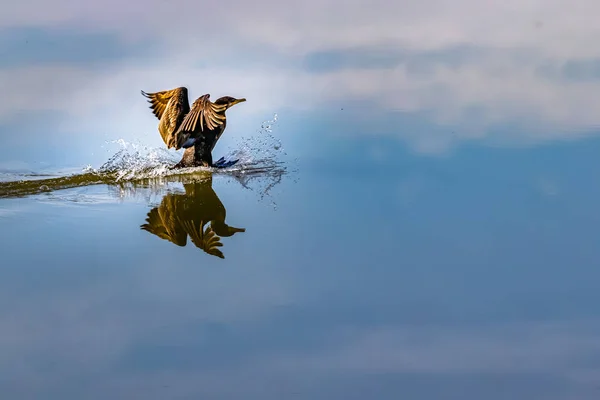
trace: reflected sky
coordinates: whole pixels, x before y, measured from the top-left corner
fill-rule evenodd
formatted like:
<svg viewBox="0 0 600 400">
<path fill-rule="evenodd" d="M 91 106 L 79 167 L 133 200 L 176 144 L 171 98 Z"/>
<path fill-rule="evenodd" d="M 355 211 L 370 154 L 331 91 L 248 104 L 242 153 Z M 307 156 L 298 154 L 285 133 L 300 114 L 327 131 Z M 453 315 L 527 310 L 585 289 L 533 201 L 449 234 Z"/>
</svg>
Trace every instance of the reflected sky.
<svg viewBox="0 0 600 400">
<path fill-rule="evenodd" d="M 176 0 L 129 3 L 113 0 L 77 4 L 69 0 L 27 0 L 4 5 L 0 18 L 0 82 L 5 100 L 0 108 L 0 175 L 9 170 L 42 171 L 103 165 L 119 149 L 114 140 L 163 149 L 156 122 L 139 90 L 150 92 L 186 85 L 192 100 L 201 95 L 246 97 L 249 101 L 228 112 L 228 128 L 214 150 L 217 158 L 257 137 L 264 121 L 278 120 L 274 132 L 290 159 L 300 159 L 298 176 L 282 179 L 267 199 L 229 176 L 130 188 L 101 184 L 45 193 L 35 187 L 31 197 L 0 199 L 0 391 L 12 399 L 197 399 L 491 399 L 592 400 L 600 393 L 600 315 L 598 311 L 599 164 L 600 82 L 598 3 L 590 0 L 420 1 L 314 0 L 284 4 L 269 0 L 210 3 Z M 212 229 L 224 246 L 208 246 Z"/>
<path fill-rule="evenodd" d="M 377 397 L 390 400 L 401 394 L 417 399 L 450 398 L 530 399 L 594 399 L 597 395 L 600 346 L 597 281 L 600 256 L 596 245 L 599 223 L 595 207 L 600 200 L 600 189 L 591 183 L 597 170 L 580 167 L 593 164 L 600 142 L 592 146 L 569 145 L 523 151 L 521 155 L 499 149 L 480 150 L 426 163 L 421 156 L 407 156 L 402 173 L 385 166 L 343 174 L 333 169 L 304 168 L 300 181 L 283 180 L 276 191 L 277 210 L 232 179 L 213 176 L 212 182 L 125 190 L 97 185 L 37 195 L 31 198 L 2 200 L 2 224 L 12 229 L 0 229 L 4 266 L 0 271 L 1 387 L 14 398 L 93 398 L 142 396 L 149 399 L 209 397 L 263 399 L 286 397 L 329 399 Z M 149 213 L 179 198 L 195 202 L 193 190 L 211 191 L 226 210 L 226 222 L 247 231 L 223 239 L 223 260 L 189 244 L 183 248 L 140 229 Z M 548 162 L 556 157 L 564 162 L 565 168 Z M 213 215 L 213 206 L 195 211 Z"/>
</svg>

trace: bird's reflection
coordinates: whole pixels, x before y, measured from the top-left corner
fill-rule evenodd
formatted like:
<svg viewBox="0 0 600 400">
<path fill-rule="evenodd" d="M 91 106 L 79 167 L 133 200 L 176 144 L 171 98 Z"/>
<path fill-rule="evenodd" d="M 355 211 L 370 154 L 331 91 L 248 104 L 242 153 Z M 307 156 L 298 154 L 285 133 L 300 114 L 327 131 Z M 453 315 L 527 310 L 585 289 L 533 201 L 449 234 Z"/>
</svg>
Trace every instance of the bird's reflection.
<svg viewBox="0 0 600 400">
<path fill-rule="evenodd" d="M 141 229 L 145 230 L 161 238 L 180 246 L 186 246 L 188 235 L 191 242 L 197 247 L 211 255 L 224 258 L 224 253 L 218 248 L 224 246 L 221 242 L 221 237 L 229 237 L 239 232 L 245 232 L 245 228 L 237 228 L 230 226 L 225 222 L 226 214 L 226 209 L 212 187 L 212 174 L 208 174 L 206 179 L 183 184 L 186 193 L 169 193 L 164 196 L 159 206 L 154 208 L 147 214 L 146 223 L 141 225 Z"/>
</svg>

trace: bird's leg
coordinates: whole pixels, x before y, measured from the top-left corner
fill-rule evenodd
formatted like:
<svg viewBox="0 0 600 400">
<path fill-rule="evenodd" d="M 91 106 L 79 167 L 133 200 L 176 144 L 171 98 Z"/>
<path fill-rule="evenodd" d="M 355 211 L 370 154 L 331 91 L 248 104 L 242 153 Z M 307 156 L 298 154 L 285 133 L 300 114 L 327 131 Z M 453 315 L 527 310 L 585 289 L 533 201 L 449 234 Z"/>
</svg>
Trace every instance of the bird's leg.
<svg viewBox="0 0 600 400">
<path fill-rule="evenodd" d="M 171 167 L 172 169 L 183 168 L 193 167 L 196 166 L 194 153 L 194 149 L 195 148 L 191 147 L 186 149 L 185 150 L 182 157 L 182 159 L 178 163 Z"/>
<path fill-rule="evenodd" d="M 176 164 L 171 167 L 171 169 L 186 168 L 203 166 L 204 167 L 213 167 L 212 156 L 211 152 L 205 152 L 207 148 L 202 146 L 202 143 L 199 143 L 195 146 L 193 146 L 186 149 L 185 150 L 181 160 Z"/>
</svg>

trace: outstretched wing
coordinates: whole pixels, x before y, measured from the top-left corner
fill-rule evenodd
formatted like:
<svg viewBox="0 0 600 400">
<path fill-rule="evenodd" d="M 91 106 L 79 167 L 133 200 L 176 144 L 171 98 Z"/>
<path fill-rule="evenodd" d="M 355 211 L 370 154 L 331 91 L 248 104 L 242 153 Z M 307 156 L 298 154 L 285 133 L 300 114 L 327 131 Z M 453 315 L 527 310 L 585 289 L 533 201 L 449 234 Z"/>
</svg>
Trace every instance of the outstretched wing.
<svg viewBox="0 0 600 400">
<path fill-rule="evenodd" d="M 141 91 L 143 95 L 149 99 L 150 107 L 154 115 L 160 120 L 159 125 L 159 131 L 165 143 L 170 148 L 174 133 L 190 109 L 188 100 L 187 89 L 184 87 L 179 87 L 174 89 L 170 90 L 153 93 L 148 93 Z"/>
<path fill-rule="evenodd" d="M 216 235 L 209 225 L 204 231 L 203 229 L 205 225 L 202 220 L 198 226 L 191 220 L 184 221 L 180 221 L 181 225 L 186 231 L 194 245 L 209 254 L 223 259 L 224 255 L 218 247 L 222 247 L 223 245 L 220 241 L 220 237 Z"/>
<path fill-rule="evenodd" d="M 141 92 L 144 97 L 148 98 L 148 102 L 152 105 L 150 107 L 154 115 L 160 120 L 165 112 L 166 109 L 169 102 L 172 98 L 180 99 L 189 105 L 187 97 L 187 88 L 183 87 L 179 87 L 174 89 L 152 93 L 147 93 L 142 90 Z"/>
<path fill-rule="evenodd" d="M 195 136 L 207 130 L 212 130 L 222 125 L 225 121 L 225 116 L 223 113 L 226 109 L 226 105 L 220 105 L 212 103 L 209 99 L 211 94 L 205 94 L 197 99 L 193 104 L 190 111 L 186 115 L 178 129 L 174 135 L 175 145 L 175 149 L 180 149 L 182 146 L 191 135 Z"/>
<path fill-rule="evenodd" d="M 167 240 L 179 246 L 185 246 L 187 241 L 187 236 L 185 230 L 180 225 L 175 213 L 174 204 L 172 197 L 170 201 L 162 204 L 158 207 L 153 209 L 147 214 L 146 223 L 140 226 L 141 229 L 149 232 L 159 237 L 159 238 Z M 168 195 L 165 199 L 169 198 Z"/>
</svg>

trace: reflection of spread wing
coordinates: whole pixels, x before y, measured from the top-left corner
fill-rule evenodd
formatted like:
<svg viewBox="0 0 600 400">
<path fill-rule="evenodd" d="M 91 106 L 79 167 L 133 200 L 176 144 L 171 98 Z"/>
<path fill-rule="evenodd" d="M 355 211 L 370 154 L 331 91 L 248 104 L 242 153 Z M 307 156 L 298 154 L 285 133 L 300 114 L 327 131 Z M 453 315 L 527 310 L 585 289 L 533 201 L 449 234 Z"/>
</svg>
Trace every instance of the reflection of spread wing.
<svg viewBox="0 0 600 400">
<path fill-rule="evenodd" d="M 223 246 L 220 241 L 220 237 L 215 234 L 210 226 L 203 231 L 203 223 L 198 227 L 195 226 L 194 222 L 190 220 L 191 221 L 180 221 L 182 226 L 190 237 L 190 239 L 197 247 L 202 249 L 207 253 L 223 259 L 224 257 L 223 253 L 217 248 Z"/>
<path fill-rule="evenodd" d="M 159 127 L 159 131 L 164 141 L 170 149 L 173 144 L 173 135 L 189 110 L 189 106 L 187 90 L 185 87 L 180 87 L 170 90 L 153 93 L 148 93 L 141 91 L 144 96 L 149 99 L 150 107 L 154 115 L 160 120 Z"/>
<path fill-rule="evenodd" d="M 185 231 L 178 226 L 178 221 L 172 210 L 169 206 L 173 206 L 171 203 L 166 205 L 162 205 L 157 208 L 152 209 L 148 214 L 146 221 L 147 223 L 141 226 L 141 228 L 161 238 L 180 246 L 185 246 L 187 241 L 187 236 Z"/>
<path fill-rule="evenodd" d="M 174 136 L 176 149 L 180 149 L 185 142 L 191 135 L 200 133 L 204 131 L 206 126 L 206 130 L 212 130 L 219 126 L 223 125 L 226 116 L 222 113 L 226 110 L 226 105 L 218 105 L 213 103 L 209 100 L 210 94 L 205 94 L 197 99 L 193 104 L 188 114 L 186 115 Z"/>
</svg>

